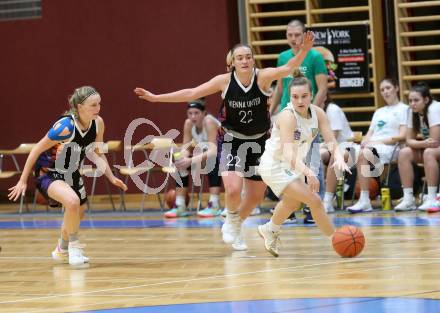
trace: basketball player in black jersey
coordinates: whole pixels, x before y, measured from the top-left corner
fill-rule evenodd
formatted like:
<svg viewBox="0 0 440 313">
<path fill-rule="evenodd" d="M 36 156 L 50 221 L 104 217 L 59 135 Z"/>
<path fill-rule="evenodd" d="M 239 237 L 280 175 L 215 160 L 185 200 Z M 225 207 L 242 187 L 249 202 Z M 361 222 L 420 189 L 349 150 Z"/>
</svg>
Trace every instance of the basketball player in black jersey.
<svg viewBox="0 0 440 313">
<path fill-rule="evenodd" d="M 232 62 L 232 72 L 216 76 L 207 82 L 194 88 L 185 89 L 165 94 L 156 95 L 142 88 L 137 88 L 133 91 L 139 98 L 151 102 L 185 102 L 220 92 L 222 93 L 223 103 L 219 118 L 223 125 L 218 136 L 218 156 L 220 160 L 220 169 L 225 189 L 225 202 L 228 212 L 222 231 L 224 243 L 230 243 L 235 250 L 246 250 L 247 247 L 241 235 L 241 224 L 247 218 L 254 207 L 260 203 L 263 199 L 266 186 L 256 172 L 260 156 L 264 151 L 265 142 L 270 125 L 270 117 L 268 113 L 267 99 L 272 82 L 288 75 L 301 64 L 305 56 L 313 45 L 314 37 L 313 32 L 306 32 L 304 42 L 301 51 L 296 56 L 283 66 L 275 68 L 256 69 L 252 52 L 249 46 L 241 44 L 237 45 L 231 50 Z M 243 199 L 240 195 L 244 188 L 244 194 Z"/>
<path fill-rule="evenodd" d="M 61 203 L 65 209 L 60 241 L 52 254 L 53 260 L 67 262 L 73 266 L 81 265 L 89 261 L 87 257 L 83 255 L 83 245 L 79 244 L 78 235 L 80 221 L 84 215 L 85 205 L 87 198 L 79 168 L 86 154 L 93 156 L 93 160 L 105 174 L 112 184 L 124 190 L 128 189 L 126 185 L 119 179 L 114 176 L 105 157 L 97 148 L 96 144 L 103 143 L 104 121 L 99 115 L 101 97 L 95 89 L 86 85 L 76 89 L 69 99 L 71 110 L 65 113 L 36 145 L 31 151 L 28 157 L 19 181 L 14 187 L 10 188 L 9 199 L 15 201 L 26 191 L 28 178 L 34 164 L 38 190 L 49 200 Z"/>
</svg>

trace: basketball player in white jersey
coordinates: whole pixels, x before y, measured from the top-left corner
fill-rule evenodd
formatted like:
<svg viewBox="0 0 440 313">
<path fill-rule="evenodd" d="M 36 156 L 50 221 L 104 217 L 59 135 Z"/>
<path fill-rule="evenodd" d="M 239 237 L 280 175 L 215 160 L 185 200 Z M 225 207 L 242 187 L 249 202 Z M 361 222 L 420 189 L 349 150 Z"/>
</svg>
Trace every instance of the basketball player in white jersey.
<svg viewBox="0 0 440 313">
<path fill-rule="evenodd" d="M 316 173 L 306 166 L 304 162 L 312 142 L 319 132 L 323 135 L 324 140 L 333 153 L 335 161 L 332 166 L 339 171 L 349 170 L 339 149 L 325 112 L 317 106 L 311 104 L 312 91 L 310 82 L 299 72 L 295 70 L 293 79 L 289 88 L 290 92 L 290 102 L 284 110 L 278 114 L 273 125 L 271 136 L 266 142 L 265 152 L 261 158 L 258 171 L 264 181 L 281 200 L 276 206 L 271 220 L 267 223 L 258 227 L 259 235 L 263 237 L 266 250 L 276 257 L 278 256 L 280 228 L 283 223 L 295 209 L 299 208 L 302 202 L 310 207 L 313 217 L 321 231 L 327 236 L 331 236 L 334 232 L 334 228 L 326 213 L 322 202 L 318 194 L 319 188 L 319 181 Z"/>
</svg>

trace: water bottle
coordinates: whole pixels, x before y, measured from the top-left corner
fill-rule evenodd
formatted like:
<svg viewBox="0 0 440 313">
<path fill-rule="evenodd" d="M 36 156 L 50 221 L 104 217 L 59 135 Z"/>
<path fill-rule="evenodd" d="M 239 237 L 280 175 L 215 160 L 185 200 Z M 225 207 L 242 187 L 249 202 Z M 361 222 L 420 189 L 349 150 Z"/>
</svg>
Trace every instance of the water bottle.
<svg viewBox="0 0 440 313">
<path fill-rule="evenodd" d="M 337 181 L 336 192 L 336 197 L 337 207 L 341 209 L 343 209 L 344 203 L 344 187 L 345 183 L 344 172 L 340 170 L 335 168 L 335 173 Z"/>
<path fill-rule="evenodd" d="M 391 210 L 391 206 L 390 189 L 385 187 L 383 188 L 381 188 L 381 197 L 382 209 L 385 210 Z"/>
<path fill-rule="evenodd" d="M 336 197 L 337 207 L 343 209 L 344 191 L 344 184 L 345 182 L 343 177 L 339 177 L 337 180 L 336 193 Z"/>
<path fill-rule="evenodd" d="M 177 161 L 183 158 L 182 153 L 180 152 L 177 152 L 173 153 L 174 162 L 175 161 Z M 187 169 L 181 169 L 183 170 L 179 170 L 179 173 L 181 177 L 185 177 L 188 176 L 189 173 Z"/>
</svg>

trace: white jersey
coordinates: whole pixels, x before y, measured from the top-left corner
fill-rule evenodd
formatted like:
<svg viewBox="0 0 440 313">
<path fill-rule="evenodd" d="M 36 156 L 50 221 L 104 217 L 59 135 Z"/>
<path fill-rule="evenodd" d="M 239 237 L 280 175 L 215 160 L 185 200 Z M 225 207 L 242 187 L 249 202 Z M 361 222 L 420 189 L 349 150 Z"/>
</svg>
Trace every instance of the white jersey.
<svg viewBox="0 0 440 313">
<path fill-rule="evenodd" d="M 407 124 L 407 117 L 409 106 L 401 102 L 393 105 L 387 105 L 378 109 L 374 114 L 371 122 L 370 129 L 373 129 L 373 134 L 370 140 L 373 141 L 379 141 L 389 137 L 398 136 L 400 132 L 400 126 L 404 125 L 405 127 Z"/>
<path fill-rule="evenodd" d="M 330 123 L 330 128 L 334 131 L 339 131 L 338 136 L 336 139 L 338 143 L 346 142 L 346 141 L 354 136 L 346 116 L 340 107 L 333 103 L 329 103 L 327 107 L 326 112 L 328 119 Z"/>
<path fill-rule="evenodd" d="M 294 144 L 298 145 L 298 148 L 296 157 L 304 161 L 310 149 L 310 147 L 319 130 L 318 121 L 314 105 L 310 105 L 311 118 L 307 119 L 300 116 L 294 109 L 292 104 L 289 102 L 284 110 L 289 110 L 294 114 L 296 121 L 296 128 L 294 132 Z M 271 134 L 271 136 L 266 142 L 265 153 L 271 156 L 274 160 L 278 160 L 285 162 L 283 159 L 283 147 L 281 147 L 280 134 L 280 130 L 276 123 L 274 123 Z"/>
<path fill-rule="evenodd" d="M 205 127 L 202 127 L 202 131 L 201 132 L 197 132 L 197 129 L 195 125 L 193 125 L 191 129 L 192 140 L 197 144 L 203 144 L 208 142 L 208 135 L 206 130 Z M 221 124 L 220 121 L 218 121 L 215 117 L 210 114 L 207 114 L 204 119 L 212 119 L 220 128 Z"/>
<path fill-rule="evenodd" d="M 283 147 L 281 145 L 280 130 L 275 122 L 272 129 L 271 137 L 266 142 L 265 151 L 261 158 L 258 172 L 261 176 L 263 180 L 272 190 L 277 196 L 281 195 L 286 187 L 293 181 L 299 179 L 304 180 L 303 174 L 296 172 L 292 168 L 292 164 L 283 159 Z M 298 149 L 296 154 L 297 160 L 305 161 L 311 145 L 318 133 L 318 121 L 315 106 L 311 104 L 310 108 L 311 118 L 303 118 L 295 111 L 292 104 L 289 102 L 284 110 L 289 110 L 294 114 L 296 121 L 296 127 L 294 131 L 294 144 L 298 145 Z"/>
<path fill-rule="evenodd" d="M 429 136 L 429 128 L 438 125 L 440 125 L 440 102 L 433 100 L 428 109 L 427 115 L 428 125 L 425 123 L 423 118 L 420 114 L 419 116 L 420 120 L 420 132 L 426 140 Z M 408 116 L 408 122 L 407 127 L 409 128 L 413 128 L 413 124 L 412 120 L 413 116 L 413 112 L 410 108 Z"/>
</svg>

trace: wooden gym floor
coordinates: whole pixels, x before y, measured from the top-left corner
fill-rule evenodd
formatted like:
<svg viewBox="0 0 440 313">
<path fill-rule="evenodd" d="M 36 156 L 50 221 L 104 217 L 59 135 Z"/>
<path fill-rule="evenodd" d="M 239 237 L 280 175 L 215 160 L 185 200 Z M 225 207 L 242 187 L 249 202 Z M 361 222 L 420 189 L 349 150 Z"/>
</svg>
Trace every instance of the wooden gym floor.
<svg viewBox="0 0 440 313">
<path fill-rule="evenodd" d="M 245 223 L 245 238 L 249 248 L 247 252 L 233 252 L 230 247 L 222 243 L 220 229 L 222 222 L 221 218 L 207 219 L 190 218 L 170 220 L 162 219 L 160 212 L 95 213 L 88 215 L 82 224 L 81 240 L 88 245 L 85 250 L 91 261 L 86 268 L 73 268 L 66 264 L 55 264 L 49 256 L 57 241 L 61 219 L 60 213 L 8 214 L 0 217 L 0 312 L 186 312 L 288 312 L 329 313 L 440 312 L 440 214 L 413 212 L 397 214 L 390 211 L 355 215 L 339 213 L 331 215 L 337 225 L 350 224 L 361 227 L 366 237 L 366 247 L 359 257 L 351 259 L 340 258 L 333 250 L 329 240 L 324 238 L 315 226 L 305 226 L 300 218 L 297 224 L 286 224 L 282 233 L 282 245 L 279 258 L 274 258 L 266 252 L 256 230 L 256 226 L 270 218 L 268 213 L 252 217 Z"/>
</svg>

